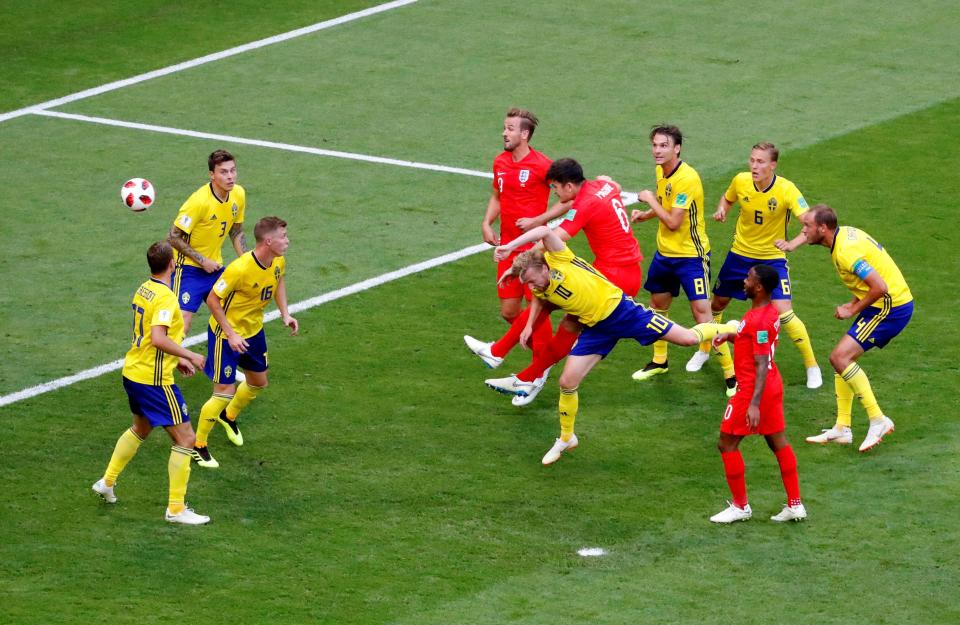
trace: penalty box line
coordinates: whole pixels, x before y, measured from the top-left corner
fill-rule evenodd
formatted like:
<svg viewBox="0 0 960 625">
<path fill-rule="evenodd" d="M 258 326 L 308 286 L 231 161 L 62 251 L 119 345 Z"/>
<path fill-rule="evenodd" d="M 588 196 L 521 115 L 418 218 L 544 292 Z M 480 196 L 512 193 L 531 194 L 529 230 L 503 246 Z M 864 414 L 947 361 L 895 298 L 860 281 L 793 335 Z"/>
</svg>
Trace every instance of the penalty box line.
<svg viewBox="0 0 960 625">
<path fill-rule="evenodd" d="M 320 31 L 335 26 L 417 2 L 417 0 L 395 0 L 383 4 L 304 27 L 231 48 L 125 79 L 115 81 L 49 101 L 0 114 L 0 122 L 77 101 L 178 72 L 246 52 Z"/>
<path fill-rule="evenodd" d="M 347 296 L 359 293 L 398 279 L 464 258 L 492 248 L 487 243 L 472 246 L 390 272 L 290 305 L 289 312 L 293 314 L 311 309 Z M 123 365 L 123 358 L 67 376 L 0 397 L 0 407 L 38 396 L 79 382 L 97 377 L 121 369 Z M 184 340 L 183 345 L 189 347 L 206 341 L 207 335 L 204 331 Z M 275 309 L 264 315 L 264 321 L 268 322 L 278 319 L 281 313 Z"/>
</svg>

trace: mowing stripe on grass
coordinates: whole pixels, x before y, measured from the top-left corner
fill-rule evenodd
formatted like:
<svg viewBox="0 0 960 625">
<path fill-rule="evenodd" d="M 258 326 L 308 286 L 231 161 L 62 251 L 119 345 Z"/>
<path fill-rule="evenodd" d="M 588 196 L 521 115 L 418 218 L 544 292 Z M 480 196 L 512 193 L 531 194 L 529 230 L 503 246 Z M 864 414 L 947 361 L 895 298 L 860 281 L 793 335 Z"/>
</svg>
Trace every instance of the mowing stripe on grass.
<svg viewBox="0 0 960 625">
<path fill-rule="evenodd" d="M 164 76 L 211 62 L 302 36 L 365 17 L 417 2 L 417 0 L 396 0 L 383 4 L 256 41 L 135 76 L 130 78 L 119 80 L 35 105 L 0 114 L 0 122 L 101 94 L 159 77 Z"/>
<path fill-rule="evenodd" d="M 416 273 L 461 259 L 492 248 L 484 243 L 465 248 L 393 271 L 290 305 L 289 309 L 290 313 L 297 313 Z M 121 369 L 123 365 L 123 358 L 61 378 L 25 389 L 0 397 L 0 407 L 24 400 Z M 205 330 L 184 340 L 183 345 L 188 347 L 205 341 L 207 336 Z M 279 311 L 273 310 L 264 316 L 264 321 L 268 322 L 279 318 Z"/>
<path fill-rule="evenodd" d="M 395 159 L 291 144 L 181 129 L 169 127 L 52 111 L 36 110 L 31 114 L 110 126 L 203 139 L 207 139 L 310 154 L 321 156 L 388 165 L 493 179 L 492 173 L 455 167 Z"/>
</svg>

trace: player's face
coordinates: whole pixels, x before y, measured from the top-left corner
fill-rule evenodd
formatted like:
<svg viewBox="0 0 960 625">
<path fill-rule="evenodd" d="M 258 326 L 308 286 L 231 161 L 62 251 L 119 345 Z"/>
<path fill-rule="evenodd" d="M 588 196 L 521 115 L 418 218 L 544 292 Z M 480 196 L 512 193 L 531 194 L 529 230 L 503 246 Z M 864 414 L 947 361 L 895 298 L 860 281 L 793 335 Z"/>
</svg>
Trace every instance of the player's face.
<svg viewBox="0 0 960 625">
<path fill-rule="evenodd" d="M 578 189 L 574 183 L 564 183 L 550 182 L 549 186 L 554 191 L 560 202 L 567 202 L 576 198 Z"/>
<path fill-rule="evenodd" d="M 758 288 L 762 288 L 758 276 L 752 268 L 748 272 L 747 276 L 744 280 L 744 291 L 748 298 L 755 298 L 758 292 Z"/>
<path fill-rule="evenodd" d="M 530 267 L 521 274 L 520 278 L 522 283 L 529 286 L 534 289 L 541 291 L 545 290 L 549 285 L 549 268 L 545 266 Z"/>
<path fill-rule="evenodd" d="M 807 243 L 813 245 L 820 244 L 823 239 L 823 229 L 818 226 L 812 211 L 807 211 L 801 215 L 800 219 L 803 225 L 802 230 L 802 234 L 805 236 Z"/>
<path fill-rule="evenodd" d="M 521 118 L 517 117 L 507 117 L 504 122 L 503 136 L 504 148 L 507 151 L 512 151 L 525 142 L 526 133 L 522 132 Z"/>
<path fill-rule="evenodd" d="M 236 182 L 237 172 L 235 161 L 226 161 L 215 165 L 214 169 L 210 174 L 211 180 L 216 190 L 220 191 L 229 192 L 234 186 Z"/>
<path fill-rule="evenodd" d="M 776 161 L 771 160 L 771 154 L 766 150 L 756 149 L 751 152 L 749 160 L 749 165 L 753 181 L 756 183 L 761 182 L 768 184 L 774 175 L 777 163 Z"/>
<path fill-rule="evenodd" d="M 681 146 L 675 144 L 673 138 L 668 135 L 656 134 L 651 141 L 653 157 L 656 165 L 660 165 L 661 167 L 668 168 L 678 160 Z"/>
<path fill-rule="evenodd" d="M 287 235 L 287 231 L 285 227 L 281 227 L 266 237 L 265 242 L 272 253 L 277 256 L 283 256 L 289 246 L 289 240 Z"/>
</svg>

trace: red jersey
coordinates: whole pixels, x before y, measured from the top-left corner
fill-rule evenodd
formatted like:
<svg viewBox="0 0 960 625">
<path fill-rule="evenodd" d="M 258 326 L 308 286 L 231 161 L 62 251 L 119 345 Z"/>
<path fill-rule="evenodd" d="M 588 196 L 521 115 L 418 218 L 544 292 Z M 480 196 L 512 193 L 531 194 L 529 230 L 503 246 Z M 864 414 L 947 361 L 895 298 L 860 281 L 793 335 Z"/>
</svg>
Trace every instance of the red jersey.
<svg viewBox="0 0 960 625">
<path fill-rule="evenodd" d="M 615 266 L 633 264 L 639 264 L 643 257 L 639 245 L 632 232 L 629 217 L 626 212 L 619 192 L 613 184 L 605 181 L 587 180 L 581 187 L 570 210 L 560 225 L 572 237 L 583 229 L 591 249 L 595 255 L 594 266 Z"/>
<path fill-rule="evenodd" d="M 501 245 L 507 244 L 523 233 L 515 224 L 516 220 L 525 217 L 535 217 L 541 215 L 547 208 L 550 190 L 546 180 L 546 174 L 552 162 L 548 157 L 531 148 L 529 153 L 516 163 L 511 152 L 505 151 L 496 157 L 493 164 L 493 188 L 498 191 L 500 203 L 500 231 Z M 521 248 L 529 249 L 530 245 Z"/>
<path fill-rule="evenodd" d="M 737 398 L 742 394 L 748 400 L 753 396 L 756 373 L 755 356 L 765 355 L 769 356 L 769 365 L 764 390 L 764 396 L 782 392 L 782 380 L 774 360 L 774 356 L 780 326 L 779 313 L 772 303 L 765 306 L 747 311 L 742 320 L 734 344 L 734 367 L 738 385 Z"/>
</svg>

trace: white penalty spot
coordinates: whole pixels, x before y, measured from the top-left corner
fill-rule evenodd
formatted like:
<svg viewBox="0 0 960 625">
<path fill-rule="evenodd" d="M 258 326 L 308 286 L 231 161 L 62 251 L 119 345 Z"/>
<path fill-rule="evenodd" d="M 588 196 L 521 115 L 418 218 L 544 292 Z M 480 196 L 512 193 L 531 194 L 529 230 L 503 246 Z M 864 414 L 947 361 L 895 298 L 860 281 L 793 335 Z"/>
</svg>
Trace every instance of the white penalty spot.
<svg viewBox="0 0 960 625">
<path fill-rule="evenodd" d="M 585 557 L 597 557 L 606 555 L 607 551 L 602 548 L 598 547 L 583 547 L 577 551 L 578 555 Z"/>
</svg>

